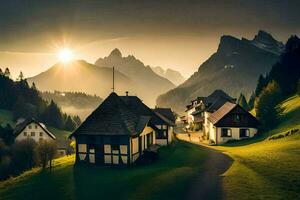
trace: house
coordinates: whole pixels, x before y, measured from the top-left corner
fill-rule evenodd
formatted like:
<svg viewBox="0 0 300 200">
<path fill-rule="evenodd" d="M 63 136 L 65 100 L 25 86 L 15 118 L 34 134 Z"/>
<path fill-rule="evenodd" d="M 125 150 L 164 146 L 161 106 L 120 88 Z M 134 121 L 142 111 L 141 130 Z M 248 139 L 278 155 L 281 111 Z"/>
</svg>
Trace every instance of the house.
<svg viewBox="0 0 300 200">
<path fill-rule="evenodd" d="M 248 112 L 243 109 L 242 107 L 237 104 L 229 102 L 227 102 L 216 111 L 210 114 L 208 118 L 208 139 L 213 143 L 219 145 L 227 142 L 230 140 L 238 140 L 246 138 L 253 137 L 257 133 L 257 129 L 259 125 L 258 120 Z"/>
<path fill-rule="evenodd" d="M 70 136 L 75 138 L 76 142 L 76 163 L 87 163 L 99 165 L 113 165 L 124 166 L 134 163 L 147 150 L 157 143 L 162 138 L 167 144 L 171 142 L 168 134 L 172 135 L 167 131 L 168 127 L 174 125 L 167 118 L 153 111 L 149 108 L 136 96 L 119 96 L 113 92 L 102 103 Z"/>
<path fill-rule="evenodd" d="M 30 138 L 38 142 L 43 141 L 41 140 L 51 141 L 56 139 L 54 135 L 48 130 L 47 129 L 45 125 L 32 118 L 33 119 L 29 119 L 23 120 L 18 122 L 14 131 L 15 139 L 16 141 L 20 141 L 25 139 Z"/>
<path fill-rule="evenodd" d="M 188 124 L 192 123 L 197 124 L 198 124 L 201 129 L 205 128 L 206 123 L 205 118 L 206 120 L 208 116 L 211 112 L 212 113 L 218 109 L 224 104 L 227 102 L 235 102 L 236 100 L 237 99 L 231 97 L 222 90 L 216 90 L 208 96 L 206 97 L 197 97 L 196 99 L 192 100 L 190 104 L 186 106 L 186 116 Z"/>
</svg>

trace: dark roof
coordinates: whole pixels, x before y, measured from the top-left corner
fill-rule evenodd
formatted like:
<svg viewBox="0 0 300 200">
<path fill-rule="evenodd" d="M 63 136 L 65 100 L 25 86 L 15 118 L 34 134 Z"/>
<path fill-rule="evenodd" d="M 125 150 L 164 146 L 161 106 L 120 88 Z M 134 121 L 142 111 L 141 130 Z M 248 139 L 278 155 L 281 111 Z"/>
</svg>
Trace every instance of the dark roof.
<svg viewBox="0 0 300 200">
<path fill-rule="evenodd" d="M 130 109 L 138 115 L 151 116 L 150 124 L 151 123 L 157 125 L 163 124 L 174 125 L 174 122 L 172 121 L 168 118 L 160 113 L 156 112 L 155 112 L 143 103 L 141 99 L 140 99 L 136 96 L 120 96 L 120 97 L 125 103 L 129 109 Z"/>
<path fill-rule="evenodd" d="M 212 112 L 212 113 L 216 111 L 220 108 L 226 103 L 228 102 L 232 103 L 234 102 L 229 101 L 231 100 L 223 97 L 218 97 L 220 98 L 215 99 L 215 101 L 211 103 L 211 104 L 206 110 L 206 111 L 211 112 Z"/>
<path fill-rule="evenodd" d="M 223 106 L 213 113 L 211 114 L 210 115 L 208 119 L 212 124 L 215 124 L 221 119 L 234 108 L 237 104 L 229 103 L 231 102 L 226 102 Z"/>
<path fill-rule="evenodd" d="M 176 119 L 174 114 L 170 108 L 157 108 L 153 109 L 153 111 L 160 114 L 172 122 L 173 122 L 174 124 Z"/>
<path fill-rule="evenodd" d="M 219 109 L 215 112 L 211 114 L 210 115 L 208 119 L 210 122 L 216 126 L 221 127 L 258 127 L 260 123 L 259 123 L 257 119 L 248 112 L 241 107 L 240 105 L 229 102 L 227 102 Z M 241 119 L 238 121 L 234 120 L 235 113 L 236 114 L 241 114 Z"/>
<path fill-rule="evenodd" d="M 145 124 L 143 116 L 139 116 L 128 108 L 125 103 L 117 94 L 113 92 L 108 96 L 98 108 L 94 111 L 87 118 L 75 132 L 70 136 L 83 135 L 131 135 L 133 136 L 139 134 L 141 129 L 142 124 Z"/>
<path fill-rule="evenodd" d="M 38 122 L 37 120 L 33 118 L 28 118 L 30 119 L 26 119 L 18 124 L 16 126 L 14 130 L 14 134 L 16 138 L 26 127 L 28 125 L 31 123 L 35 123 L 41 127 L 51 138 L 56 139 L 56 137 L 48 130 L 47 130 L 46 126 L 42 123 Z"/>
<path fill-rule="evenodd" d="M 78 135 L 127 135 L 134 136 L 139 134 L 143 131 L 145 127 L 149 122 L 154 124 L 169 123 L 167 119 L 165 119 L 154 112 L 141 101 L 138 97 L 134 96 L 119 96 L 114 92 L 109 95 L 97 109 L 92 113 L 70 137 Z"/>
<path fill-rule="evenodd" d="M 208 112 L 213 112 L 220 108 L 225 103 L 229 101 L 230 102 L 234 103 L 236 100 L 235 98 L 231 97 L 226 93 L 222 90 L 216 90 L 208 96 L 206 97 L 196 97 L 198 98 L 190 102 L 198 101 L 196 102 L 199 103 L 200 103 L 201 100 L 206 107 Z M 186 112 L 187 111 L 194 107 L 192 104 L 190 104 L 186 106 L 187 108 Z"/>
</svg>

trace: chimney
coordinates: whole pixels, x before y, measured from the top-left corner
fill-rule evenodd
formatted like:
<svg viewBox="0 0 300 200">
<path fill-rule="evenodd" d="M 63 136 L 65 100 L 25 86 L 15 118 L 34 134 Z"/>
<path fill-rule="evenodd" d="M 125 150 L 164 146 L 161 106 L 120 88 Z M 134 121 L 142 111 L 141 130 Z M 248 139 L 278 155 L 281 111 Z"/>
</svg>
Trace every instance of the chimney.
<svg viewBox="0 0 300 200">
<path fill-rule="evenodd" d="M 127 97 L 129 92 L 128 91 L 125 92 L 126 94 Z"/>
</svg>

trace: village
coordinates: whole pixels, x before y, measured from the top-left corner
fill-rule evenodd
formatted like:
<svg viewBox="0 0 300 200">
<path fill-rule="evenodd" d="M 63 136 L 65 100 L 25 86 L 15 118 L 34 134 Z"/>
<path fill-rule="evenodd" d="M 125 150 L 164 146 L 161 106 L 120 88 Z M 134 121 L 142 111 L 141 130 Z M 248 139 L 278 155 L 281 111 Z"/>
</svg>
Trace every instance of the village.
<svg viewBox="0 0 300 200">
<path fill-rule="evenodd" d="M 177 0 L 173 1 L 125 0 L 119 1 L 105 0 L 98 1 L 70 0 L 2 0 L 0 6 L 0 179 L 0 200 L 84 200 L 88 199 L 123 200 L 300 200 L 300 73 L 299 0 L 277 1 L 237 1 Z"/>
<path fill-rule="evenodd" d="M 103 102 L 69 137 L 70 140 L 75 139 L 76 143 L 75 149 L 76 157 L 76 164 L 80 164 L 85 163 L 99 165 L 125 166 L 138 162 L 153 161 L 158 157 L 157 153 L 160 146 L 170 145 L 175 138 L 179 137 L 188 141 L 201 142 L 208 145 L 218 145 L 238 140 L 250 138 L 256 135 L 260 123 L 255 117 L 236 103 L 236 99 L 230 96 L 221 90 L 217 90 L 206 97 L 198 97 L 190 102 L 186 107 L 185 116 L 177 116 L 170 108 L 150 108 L 143 103 L 143 101 L 136 96 L 130 96 L 128 92 L 123 96 L 119 96 L 116 92 L 112 92 Z M 14 132 L 17 141 L 25 140 L 29 138 L 37 142 L 46 141 L 56 141 L 55 137 L 47 128 L 43 123 L 33 119 L 19 119 Z M 67 147 L 57 146 L 58 157 L 67 155 Z"/>
</svg>

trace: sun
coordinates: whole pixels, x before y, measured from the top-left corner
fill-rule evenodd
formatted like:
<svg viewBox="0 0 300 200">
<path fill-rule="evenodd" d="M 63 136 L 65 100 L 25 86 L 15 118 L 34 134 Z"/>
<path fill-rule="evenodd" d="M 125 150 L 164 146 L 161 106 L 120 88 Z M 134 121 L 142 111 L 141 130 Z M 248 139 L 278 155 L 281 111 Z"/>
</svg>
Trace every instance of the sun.
<svg viewBox="0 0 300 200">
<path fill-rule="evenodd" d="M 73 58 L 74 56 L 72 50 L 71 50 L 67 48 L 62 48 L 64 49 L 59 50 L 58 55 L 59 60 L 62 62 L 66 63 L 70 62 Z"/>
</svg>

